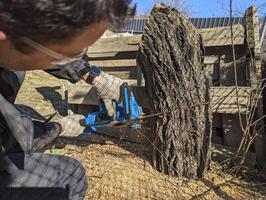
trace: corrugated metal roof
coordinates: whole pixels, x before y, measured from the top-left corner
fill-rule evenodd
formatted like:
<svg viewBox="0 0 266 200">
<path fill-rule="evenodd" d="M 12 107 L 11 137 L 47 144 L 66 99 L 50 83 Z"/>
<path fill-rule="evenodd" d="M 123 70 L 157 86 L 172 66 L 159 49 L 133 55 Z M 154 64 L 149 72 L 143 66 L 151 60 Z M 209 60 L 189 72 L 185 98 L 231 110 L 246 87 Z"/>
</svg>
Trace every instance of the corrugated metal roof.
<svg viewBox="0 0 266 200">
<path fill-rule="evenodd" d="M 228 17 L 224 17 L 222 18 L 190 18 L 191 22 L 195 25 L 194 26 L 200 29 L 207 28 L 219 27 L 223 27 L 230 26 L 231 24 L 232 21 L 233 23 L 233 25 L 239 24 L 243 24 L 244 22 L 244 18 L 242 17 L 235 17 L 230 20 L 230 18 Z M 131 19 L 127 25 L 119 31 L 121 32 L 125 32 L 142 33 L 144 29 L 148 17 L 143 17 L 139 18 Z"/>
<path fill-rule="evenodd" d="M 191 22 L 195 25 L 194 26 L 200 29 L 207 28 L 219 27 L 223 27 L 230 26 L 232 22 L 234 24 L 232 25 L 239 24 L 243 24 L 244 18 L 242 17 L 235 17 L 230 20 L 230 18 L 228 17 L 225 17 L 221 18 L 190 18 Z"/>
<path fill-rule="evenodd" d="M 143 32 L 147 19 L 148 18 L 145 18 L 141 19 L 131 19 L 125 27 L 118 31 L 121 32 L 126 32 L 141 33 Z"/>
</svg>

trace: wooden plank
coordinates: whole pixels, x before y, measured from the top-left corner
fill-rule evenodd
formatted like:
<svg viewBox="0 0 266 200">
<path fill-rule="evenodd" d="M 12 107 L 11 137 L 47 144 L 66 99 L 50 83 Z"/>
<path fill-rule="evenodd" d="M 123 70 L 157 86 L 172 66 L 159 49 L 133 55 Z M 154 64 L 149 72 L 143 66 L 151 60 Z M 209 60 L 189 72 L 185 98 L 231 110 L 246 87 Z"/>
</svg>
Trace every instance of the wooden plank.
<svg viewBox="0 0 266 200">
<path fill-rule="evenodd" d="M 111 74 L 123 79 L 135 79 L 139 80 L 139 86 L 144 86 L 145 84 L 145 82 L 141 71 L 137 69 L 137 66 L 136 59 L 130 59 L 126 60 L 105 60 L 89 61 L 90 65 L 95 65 L 102 68 L 103 71 L 108 72 Z M 207 64 L 212 64 L 218 61 L 218 57 L 216 56 L 206 56 L 205 59 L 204 63 Z M 121 71 L 119 72 L 114 72 L 116 71 Z"/>
<path fill-rule="evenodd" d="M 260 31 L 260 24 L 259 20 L 258 13 L 256 6 L 252 6 L 248 8 L 245 13 L 246 29 L 246 37 L 248 44 L 249 48 L 251 48 L 255 50 L 255 51 L 259 50 L 259 54 L 260 52 Z"/>
<path fill-rule="evenodd" d="M 117 52 L 133 51 L 137 51 L 139 48 L 139 44 L 141 40 L 142 35 L 138 35 L 136 36 L 124 37 L 104 38 L 99 40 L 93 45 L 89 47 L 88 52 L 90 54 L 108 53 Z"/>
<path fill-rule="evenodd" d="M 107 58 L 116 56 L 118 52 L 98 52 L 94 53 L 90 52 L 87 52 L 88 57 L 92 59 L 95 59 L 105 57 Z"/>
<path fill-rule="evenodd" d="M 119 67 L 99 67 L 103 70 L 101 71 L 107 72 L 111 72 L 112 70 L 112 72 L 127 71 L 135 71 L 137 70 L 136 66 L 131 66 L 129 67 L 123 66 Z"/>
<path fill-rule="evenodd" d="M 103 38 L 99 40 L 93 45 L 89 48 L 87 53 L 89 57 L 93 58 L 106 57 L 111 57 L 115 56 L 120 52 L 136 52 L 139 48 L 139 44 L 143 35 L 138 35 L 136 36 L 121 37 L 109 38 Z M 205 47 L 222 46 L 231 45 L 231 36 L 230 27 L 216 27 L 214 28 L 208 28 L 199 30 L 203 38 Z M 244 27 L 241 25 L 234 25 L 235 41 L 235 45 L 244 45 Z"/>
<path fill-rule="evenodd" d="M 205 47 L 224 46 L 231 45 L 231 27 L 229 26 L 227 27 L 217 27 L 213 28 L 199 29 L 199 31 L 203 38 L 204 44 Z M 233 26 L 234 34 L 234 41 L 235 45 L 243 45 L 244 43 L 244 28 L 243 26 L 239 24 L 240 25 L 235 25 Z"/>
<path fill-rule="evenodd" d="M 130 71 L 108 71 L 108 74 L 112 75 L 124 80 L 125 79 L 136 79 L 137 77 L 137 72 L 134 70 Z"/>
<path fill-rule="evenodd" d="M 137 66 L 136 59 L 136 52 L 130 56 L 134 56 L 134 57 L 126 59 L 122 59 L 125 58 L 120 56 L 120 58 L 116 56 L 112 57 L 105 57 L 105 54 L 101 54 L 104 56 L 100 58 L 100 54 L 98 58 L 90 58 L 90 59 L 89 63 L 92 65 L 96 65 L 100 67 L 104 67 L 125 66 L 130 66 L 135 67 Z M 218 62 L 218 56 L 205 56 L 204 63 L 207 64 L 212 64 L 216 62 Z"/>
<path fill-rule="evenodd" d="M 238 107 L 236 95 L 236 90 L 234 86 L 232 87 L 211 87 L 210 93 L 211 103 L 211 107 L 214 113 L 221 113 L 234 114 L 238 113 Z M 246 113 L 248 108 L 249 99 L 251 94 L 251 88 L 247 87 L 239 87 L 239 96 L 238 101 L 239 99 L 240 108 L 239 108 L 241 113 Z"/>
<path fill-rule="evenodd" d="M 87 53 L 88 57 L 89 55 L 89 60 L 93 61 L 96 60 L 94 61 L 100 60 L 98 61 L 104 60 L 117 59 L 115 60 L 128 59 L 136 59 L 136 51 L 128 51 L 126 52 L 118 52 L 102 53 L 94 53 L 96 54 L 91 53 Z"/>
<path fill-rule="evenodd" d="M 129 59 L 127 60 L 109 60 L 93 61 L 89 61 L 90 65 L 94 65 L 100 67 L 136 67 L 137 63 L 136 65 L 136 59 Z"/>
</svg>

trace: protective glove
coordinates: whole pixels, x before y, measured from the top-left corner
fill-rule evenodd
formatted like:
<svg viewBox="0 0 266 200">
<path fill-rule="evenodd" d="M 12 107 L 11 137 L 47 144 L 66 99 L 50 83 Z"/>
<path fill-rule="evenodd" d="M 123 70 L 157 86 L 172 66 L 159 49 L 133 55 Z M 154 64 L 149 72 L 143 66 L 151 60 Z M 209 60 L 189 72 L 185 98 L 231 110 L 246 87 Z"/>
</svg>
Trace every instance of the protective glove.
<svg viewBox="0 0 266 200">
<path fill-rule="evenodd" d="M 107 110 L 108 114 L 109 117 L 113 117 L 115 113 L 113 102 L 118 102 L 120 97 L 120 88 L 123 83 L 123 79 L 122 81 L 121 79 L 111 75 L 109 75 L 103 72 L 102 71 L 100 75 L 97 80 L 97 81 L 94 86 L 95 87 L 97 91 L 99 96 L 103 101 Z"/>
<path fill-rule="evenodd" d="M 63 118 L 59 123 L 61 124 L 62 128 L 62 134 L 61 132 L 60 136 L 69 137 L 77 137 L 84 132 L 84 131 L 86 127 L 82 126 L 80 122 L 82 120 L 85 118 L 83 115 L 79 115 L 75 114 Z"/>
</svg>

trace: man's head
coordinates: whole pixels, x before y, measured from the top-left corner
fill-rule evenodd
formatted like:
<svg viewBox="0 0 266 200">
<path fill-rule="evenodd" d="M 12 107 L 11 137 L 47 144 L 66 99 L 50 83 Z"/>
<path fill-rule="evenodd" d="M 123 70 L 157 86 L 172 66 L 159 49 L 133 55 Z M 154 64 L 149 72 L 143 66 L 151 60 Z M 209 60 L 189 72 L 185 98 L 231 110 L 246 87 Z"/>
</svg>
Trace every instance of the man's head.
<svg viewBox="0 0 266 200">
<path fill-rule="evenodd" d="M 66 56 L 71 57 L 79 53 L 85 48 L 93 44 L 104 32 L 109 27 L 117 27 L 123 24 L 127 18 L 134 15 L 136 8 L 131 5 L 131 0 L 41 0 L 4 0 L 0 2 L 0 66 L 11 69 L 21 70 L 32 69 L 39 69 L 48 68 L 52 66 L 51 62 L 55 61 L 55 58 L 49 56 L 25 43 L 22 38 L 28 38 L 54 51 Z"/>
</svg>

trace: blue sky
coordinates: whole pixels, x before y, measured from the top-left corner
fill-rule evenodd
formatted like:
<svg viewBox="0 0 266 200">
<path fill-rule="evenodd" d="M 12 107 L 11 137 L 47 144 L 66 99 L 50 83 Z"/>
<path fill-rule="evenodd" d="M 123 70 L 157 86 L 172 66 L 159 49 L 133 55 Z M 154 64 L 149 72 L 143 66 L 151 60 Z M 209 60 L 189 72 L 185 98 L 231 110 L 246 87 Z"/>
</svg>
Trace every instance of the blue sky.
<svg viewBox="0 0 266 200">
<path fill-rule="evenodd" d="M 228 15 L 229 5 L 229 0 L 183 0 L 185 6 L 189 11 L 191 17 L 219 17 L 223 16 Z M 251 5 L 257 5 L 259 9 L 260 15 L 265 15 L 266 11 L 266 1 L 264 0 L 233 0 L 234 8 L 233 7 L 235 15 L 237 15 L 242 16 L 242 12 L 248 7 Z M 154 4 L 154 2 L 159 2 L 161 1 L 153 0 L 132 0 L 138 5 L 138 9 L 139 13 L 141 13 L 145 12 L 150 9 L 151 9 Z"/>
</svg>

